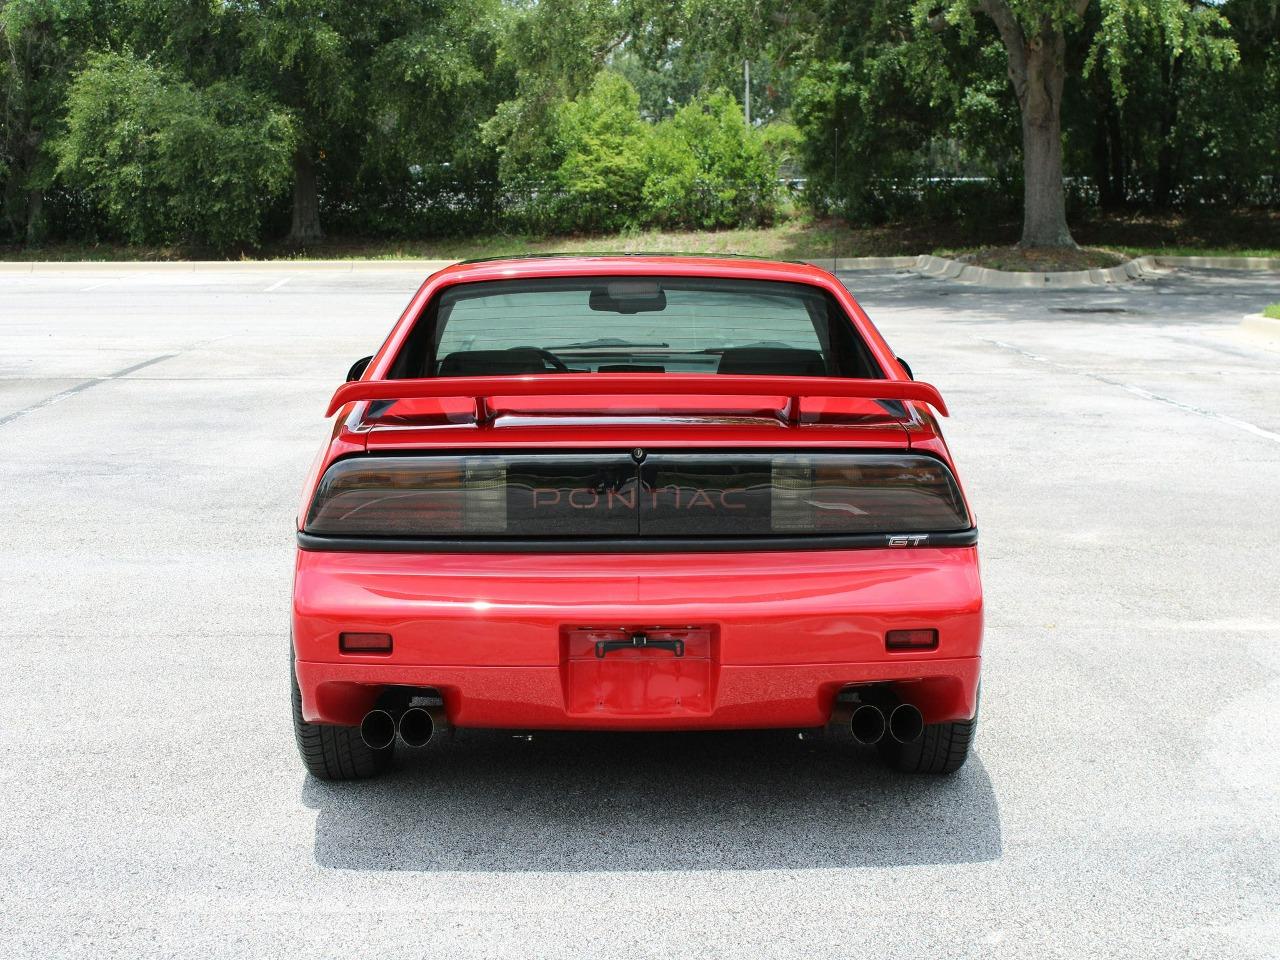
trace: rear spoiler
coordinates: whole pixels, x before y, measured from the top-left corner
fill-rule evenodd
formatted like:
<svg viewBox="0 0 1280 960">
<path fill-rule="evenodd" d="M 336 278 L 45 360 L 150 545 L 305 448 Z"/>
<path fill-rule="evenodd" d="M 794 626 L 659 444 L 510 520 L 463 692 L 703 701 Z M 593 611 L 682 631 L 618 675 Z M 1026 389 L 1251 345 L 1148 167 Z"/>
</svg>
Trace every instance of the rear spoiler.
<svg viewBox="0 0 1280 960">
<path fill-rule="evenodd" d="M 852 398 L 899 401 L 909 400 L 927 403 L 943 416 L 950 415 L 938 390 L 930 384 L 913 381 L 819 377 L 719 374 L 556 373 L 545 374 L 354 381 L 338 387 L 329 404 L 326 417 L 331 416 L 349 402 L 433 398 L 473 398 L 476 404 L 476 420 L 481 423 L 490 420 L 488 398 L 516 396 L 777 396 L 789 398 L 789 417 L 795 420 L 801 397 Z"/>
</svg>

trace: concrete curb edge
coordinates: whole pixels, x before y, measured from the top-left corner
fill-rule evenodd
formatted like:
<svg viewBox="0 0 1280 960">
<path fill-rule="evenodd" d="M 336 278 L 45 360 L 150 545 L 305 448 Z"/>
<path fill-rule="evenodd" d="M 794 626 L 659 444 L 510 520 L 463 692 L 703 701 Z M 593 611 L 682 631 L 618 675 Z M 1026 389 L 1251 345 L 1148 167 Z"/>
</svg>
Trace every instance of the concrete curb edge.
<svg viewBox="0 0 1280 960">
<path fill-rule="evenodd" d="M 1166 272 L 1156 257 L 1144 256 L 1110 268 L 1100 268 L 1078 271 L 1046 272 L 1023 272 L 1003 271 L 971 265 L 955 260 L 923 254 L 914 269 L 923 276 L 940 279 L 948 279 L 998 288 L 1067 289 L 1103 286 L 1158 277 Z"/>
<path fill-rule="evenodd" d="M 1263 313 L 1243 315 L 1240 326 L 1249 331 L 1271 337 L 1280 339 L 1280 319 L 1266 317 Z"/>
<path fill-rule="evenodd" d="M 329 271 L 334 272 L 363 272 L 383 270 L 408 270 L 420 272 L 425 276 L 455 262 L 451 260 L 295 260 L 223 261 L 0 261 L 0 273 L 16 274 L 29 273 L 49 274 L 66 273 L 126 273 L 158 271 L 181 273 Z"/>
<path fill-rule="evenodd" d="M 1005 288 L 1060 288 L 1095 286 L 1151 278 L 1173 268 L 1280 271 L 1280 258 L 1250 257 L 1144 256 L 1112 268 L 1048 273 L 1001 271 L 929 255 L 888 257 L 818 258 L 805 261 L 820 268 L 839 271 L 884 270 L 914 271 L 924 276 Z M 351 260 L 139 261 L 0 261 L 0 274 L 123 273 L 156 271 L 171 272 L 282 272 L 305 271 L 356 272 L 387 270 L 415 271 L 427 275 L 457 261 L 451 260 L 402 259 Z"/>
</svg>

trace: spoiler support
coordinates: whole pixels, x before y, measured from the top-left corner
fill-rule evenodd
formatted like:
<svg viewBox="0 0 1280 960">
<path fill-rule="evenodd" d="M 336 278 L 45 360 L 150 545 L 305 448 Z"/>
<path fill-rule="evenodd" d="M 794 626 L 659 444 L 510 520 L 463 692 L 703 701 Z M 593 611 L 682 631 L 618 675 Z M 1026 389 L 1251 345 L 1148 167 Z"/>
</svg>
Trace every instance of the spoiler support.
<svg viewBox="0 0 1280 960">
<path fill-rule="evenodd" d="M 928 404 L 943 416 L 950 416 L 939 391 L 928 383 L 898 380 L 723 374 L 557 373 L 549 374 L 378 380 L 363 380 L 343 384 L 333 394 L 325 416 L 330 417 L 348 403 L 359 401 L 441 398 L 472 398 L 476 405 L 476 423 L 486 423 L 491 417 L 489 398 L 519 396 L 775 396 L 788 398 L 788 420 L 796 422 L 801 397 L 855 398 L 879 400 L 916 401 Z"/>
</svg>

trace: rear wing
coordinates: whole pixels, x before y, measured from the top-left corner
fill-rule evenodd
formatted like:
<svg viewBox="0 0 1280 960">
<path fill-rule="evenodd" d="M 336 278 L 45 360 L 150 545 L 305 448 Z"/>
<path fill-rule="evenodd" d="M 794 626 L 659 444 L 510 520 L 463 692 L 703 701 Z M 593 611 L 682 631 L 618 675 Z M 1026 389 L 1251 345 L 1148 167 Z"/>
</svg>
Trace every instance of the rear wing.
<svg viewBox="0 0 1280 960">
<path fill-rule="evenodd" d="M 788 398 L 788 417 L 794 421 L 798 416 L 801 397 L 852 398 L 894 401 L 912 400 L 928 404 L 944 417 L 950 415 L 938 390 L 930 384 L 913 381 L 820 377 L 720 374 L 556 373 L 545 374 L 354 381 L 340 386 L 331 398 L 326 415 L 331 416 L 349 402 L 444 398 L 470 398 L 475 400 L 477 423 L 490 420 L 488 398 L 519 396 L 772 396 Z"/>
</svg>

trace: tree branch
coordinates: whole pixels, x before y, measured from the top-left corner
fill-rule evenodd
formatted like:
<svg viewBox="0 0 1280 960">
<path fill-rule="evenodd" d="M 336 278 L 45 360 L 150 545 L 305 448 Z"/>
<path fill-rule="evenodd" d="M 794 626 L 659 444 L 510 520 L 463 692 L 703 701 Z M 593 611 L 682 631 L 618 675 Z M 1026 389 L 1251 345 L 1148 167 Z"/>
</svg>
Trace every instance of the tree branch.
<svg viewBox="0 0 1280 960">
<path fill-rule="evenodd" d="M 1026 81 L 1026 37 L 1022 27 L 1006 0 L 979 0 L 977 7 L 995 23 L 1008 54 L 1010 75 L 1020 102 L 1023 98 Z"/>
</svg>

